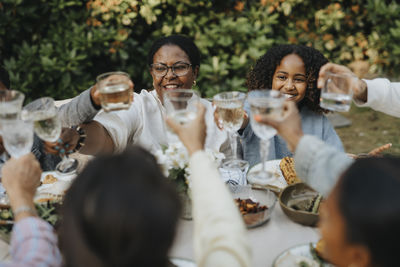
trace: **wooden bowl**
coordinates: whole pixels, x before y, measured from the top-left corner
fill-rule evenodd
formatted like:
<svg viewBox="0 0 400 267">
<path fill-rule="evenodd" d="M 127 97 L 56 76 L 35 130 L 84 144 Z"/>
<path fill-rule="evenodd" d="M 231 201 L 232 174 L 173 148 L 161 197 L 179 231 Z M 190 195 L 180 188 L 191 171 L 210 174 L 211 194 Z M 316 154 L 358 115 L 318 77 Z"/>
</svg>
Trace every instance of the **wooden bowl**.
<svg viewBox="0 0 400 267">
<path fill-rule="evenodd" d="M 308 211 L 300 210 L 292 208 L 294 202 L 299 201 L 307 201 L 316 197 L 319 193 L 306 184 L 304 183 L 297 183 L 288 186 L 280 193 L 279 198 L 279 202 L 282 209 L 285 214 L 293 221 L 300 224 L 308 226 L 315 226 L 319 219 L 319 213 L 313 213 Z"/>
</svg>

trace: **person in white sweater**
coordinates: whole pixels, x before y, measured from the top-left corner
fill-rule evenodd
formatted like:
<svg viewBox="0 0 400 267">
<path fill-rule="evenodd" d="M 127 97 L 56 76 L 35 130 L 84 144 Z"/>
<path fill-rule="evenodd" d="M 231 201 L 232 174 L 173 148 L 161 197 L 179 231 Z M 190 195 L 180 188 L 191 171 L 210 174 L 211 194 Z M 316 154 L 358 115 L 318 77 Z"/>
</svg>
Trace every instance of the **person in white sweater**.
<svg viewBox="0 0 400 267">
<path fill-rule="evenodd" d="M 167 119 L 167 123 L 178 136 L 187 149 L 190 156 L 189 166 L 191 171 L 194 230 L 194 243 L 196 262 L 199 266 L 207 266 L 211 267 L 226 266 L 232 267 L 247 266 L 251 266 L 251 256 L 250 247 L 246 235 L 246 229 L 238 209 L 235 204 L 231 195 L 225 185 L 220 178 L 217 167 L 204 151 L 204 147 L 206 134 L 206 125 L 204 117 L 205 111 L 205 107 L 199 104 L 199 113 L 196 119 L 187 125 L 181 125 L 176 123 L 171 119 Z"/>
</svg>

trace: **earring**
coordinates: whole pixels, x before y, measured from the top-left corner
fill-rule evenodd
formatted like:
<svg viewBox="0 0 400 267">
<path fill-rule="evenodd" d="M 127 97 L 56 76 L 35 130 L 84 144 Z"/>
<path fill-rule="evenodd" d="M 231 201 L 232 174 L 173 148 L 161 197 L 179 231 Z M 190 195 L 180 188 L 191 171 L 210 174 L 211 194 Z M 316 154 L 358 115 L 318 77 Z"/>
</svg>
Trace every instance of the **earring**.
<svg viewBox="0 0 400 267">
<path fill-rule="evenodd" d="M 193 82 L 193 86 L 195 86 L 197 83 L 195 79 Z"/>
</svg>

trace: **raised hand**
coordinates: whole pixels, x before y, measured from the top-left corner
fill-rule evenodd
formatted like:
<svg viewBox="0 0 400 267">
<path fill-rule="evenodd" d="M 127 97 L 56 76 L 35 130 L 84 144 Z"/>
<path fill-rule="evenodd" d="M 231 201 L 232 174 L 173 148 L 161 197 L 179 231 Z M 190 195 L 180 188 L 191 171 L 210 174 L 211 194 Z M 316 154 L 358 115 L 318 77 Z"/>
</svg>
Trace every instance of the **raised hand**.
<svg viewBox="0 0 400 267">
<path fill-rule="evenodd" d="M 332 63 L 328 63 L 321 67 L 319 74 L 318 82 L 317 84 L 318 88 L 322 88 L 324 85 L 327 78 L 329 72 L 334 73 L 342 74 L 346 74 L 356 76 L 350 69 L 342 65 L 340 65 Z M 364 80 L 358 79 L 356 80 L 358 81 L 352 84 L 353 97 L 356 101 L 365 102 L 367 101 L 367 85 Z"/>
<path fill-rule="evenodd" d="M 33 154 L 29 153 L 20 157 L 19 159 L 13 158 L 9 159 L 4 165 L 2 169 L 2 183 L 6 190 L 10 200 L 11 208 L 15 211 L 22 207 L 28 207 L 33 211 L 35 210 L 33 202 L 33 198 L 40 181 L 41 171 L 40 165 Z M 25 211 L 17 214 L 16 221 L 25 217 L 34 215 L 34 212 Z"/>
<path fill-rule="evenodd" d="M 78 141 L 80 137 L 78 133 L 75 129 L 67 128 L 63 128 L 59 139 L 55 142 L 44 142 L 44 149 L 46 153 L 54 154 L 57 155 L 61 155 L 61 156 L 70 154 L 74 151 Z"/>
</svg>

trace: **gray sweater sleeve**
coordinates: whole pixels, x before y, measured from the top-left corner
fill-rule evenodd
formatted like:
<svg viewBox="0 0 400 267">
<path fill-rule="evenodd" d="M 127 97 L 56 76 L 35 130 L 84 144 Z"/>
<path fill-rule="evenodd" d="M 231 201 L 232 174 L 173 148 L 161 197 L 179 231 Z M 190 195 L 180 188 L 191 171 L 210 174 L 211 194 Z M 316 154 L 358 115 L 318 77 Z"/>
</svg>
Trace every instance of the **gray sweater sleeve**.
<svg viewBox="0 0 400 267">
<path fill-rule="evenodd" d="M 353 159 L 349 158 L 346 153 L 339 151 L 333 147 L 325 143 L 319 139 L 313 136 L 305 135 L 300 141 L 296 149 L 294 158 L 295 162 L 295 168 L 298 175 L 301 179 L 325 196 L 327 196 L 342 173 L 353 163 Z"/>
<path fill-rule="evenodd" d="M 75 97 L 69 102 L 60 106 L 58 110 L 59 112 L 59 117 L 62 123 L 62 127 L 69 127 L 74 125 L 78 125 L 88 121 L 92 120 L 97 113 L 99 111 L 94 107 L 90 98 L 90 88 L 83 92 L 79 95 Z"/>
</svg>

